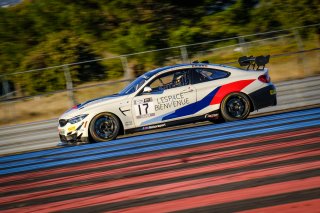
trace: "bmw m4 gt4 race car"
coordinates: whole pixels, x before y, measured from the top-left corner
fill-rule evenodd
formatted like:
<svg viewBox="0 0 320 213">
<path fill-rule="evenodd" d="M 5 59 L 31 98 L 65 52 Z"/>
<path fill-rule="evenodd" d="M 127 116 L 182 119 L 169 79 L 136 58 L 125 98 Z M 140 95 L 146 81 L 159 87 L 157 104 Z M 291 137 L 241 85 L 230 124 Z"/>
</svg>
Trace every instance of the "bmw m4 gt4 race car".
<svg viewBox="0 0 320 213">
<path fill-rule="evenodd" d="M 176 125 L 184 123 L 208 120 L 221 122 L 239 120 L 247 118 L 250 112 L 269 106 L 276 105 L 276 93 L 275 86 L 271 83 L 268 71 L 264 66 L 269 60 L 269 56 L 245 57 L 238 58 L 241 66 L 247 66 L 247 70 L 224 65 L 210 64 L 206 62 L 196 62 L 163 67 L 148 72 L 137 78 L 117 94 L 85 102 L 74 107 L 63 114 L 59 119 L 59 135 L 62 142 L 99 142 L 115 139 L 118 135 Z"/>
</svg>

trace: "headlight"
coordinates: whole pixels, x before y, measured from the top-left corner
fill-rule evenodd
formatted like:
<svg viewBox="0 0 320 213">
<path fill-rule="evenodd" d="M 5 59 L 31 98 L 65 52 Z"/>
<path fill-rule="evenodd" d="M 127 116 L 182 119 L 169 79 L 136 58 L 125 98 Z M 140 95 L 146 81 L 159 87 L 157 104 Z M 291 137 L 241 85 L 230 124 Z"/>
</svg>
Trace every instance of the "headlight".
<svg viewBox="0 0 320 213">
<path fill-rule="evenodd" d="M 79 115 L 72 118 L 67 121 L 71 124 L 74 124 L 79 122 L 85 118 L 88 114 L 82 114 L 84 115 Z"/>
</svg>

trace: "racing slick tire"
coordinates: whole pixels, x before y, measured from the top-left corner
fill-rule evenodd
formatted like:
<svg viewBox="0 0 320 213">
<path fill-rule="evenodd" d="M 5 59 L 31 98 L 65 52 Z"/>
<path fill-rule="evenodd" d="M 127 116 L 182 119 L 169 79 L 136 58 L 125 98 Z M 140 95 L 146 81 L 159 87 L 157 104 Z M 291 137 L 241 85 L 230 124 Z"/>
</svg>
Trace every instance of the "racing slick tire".
<svg viewBox="0 0 320 213">
<path fill-rule="evenodd" d="M 226 121 L 230 121 L 241 120 L 245 119 L 249 116 L 250 112 L 250 108 L 251 106 L 249 98 L 244 94 L 242 93 L 231 93 L 225 97 L 221 103 L 221 108 L 220 110 L 222 118 Z"/>
<path fill-rule="evenodd" d="M 92 119 L 89 127 L 89 131 L 91 139 L 91 141 L 98 142 L 102 142 L 109 141 L 114 139 L 118 136 L 120 129 L 120 121 L 118 117 L 111 113 L 105 112 L 104 112 L 97 115 Z"/>
</svg>

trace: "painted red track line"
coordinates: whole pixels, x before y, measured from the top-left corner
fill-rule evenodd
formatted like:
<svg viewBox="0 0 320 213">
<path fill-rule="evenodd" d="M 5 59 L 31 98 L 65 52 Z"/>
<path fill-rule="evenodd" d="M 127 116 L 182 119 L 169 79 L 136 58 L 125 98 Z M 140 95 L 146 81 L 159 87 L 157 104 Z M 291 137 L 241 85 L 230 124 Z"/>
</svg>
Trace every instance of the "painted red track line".
<svg viewBox="0 0 320 213">
<path fill-rule="evenodd" d="M 254 209 L 245 211 L 238 212 L 241 213 L 268 213 L 272 212 L 291 213 L 303 213 L 320 212 L 320 199 L 312 199 L 314 200 L 310 200 L 304 201 L 291 203 L 280 205 L 267 207 Z"/>
<path fill-rule="evenodd" d="M 278 175 L 320 168 L 319 162 L 312 162 L 308 163 L 304 163 L 293 165 L 289 165 L 259 170 L 242 172 L 240 173 L 220 176 L 207 178 L 198 179 L 167 184 L 162 185 L 129 190 L 104 196 L 104 203 L 116 202 L 130 199 L 134 199 L 177 192 L 220 185 L 230 183 L 243 181 L 272 176 L 276 174 Z M 65 189 L 50 190 L 13 196 L 5 197 L 1 198 L 0 204 L 4 204 L 18 202 L 26 201 L 39 198 L 47 198 L 55 196 L 60 196 L 100 189 L 105 189 L 110 188 L 110 183 L 100 183 L 97 184 L 79 187 L 78 186 Z M 88 201 L 81 201 L 81 206 L 85 205 L 89 206 L 93 204 L 90 196 Z M 69 199 L 68 202 L 71 205 L 78 203 L 77 200 Z M 94 196 L 98 198 L 102 196 Z"/>
<path fill-rule="evenodd" d="M 277 134 L 262 137 L 260 136 L 252 138 L 237 140 L 223 143 L 213 144 L 208 144 L 196 147 L 186 148 L 155 153 L 150 153 L 142 155 L 131 157 L 126 156 L 120 159 L 110 160 L 107 159 L 99 162 L 91 162 L 79 165 L 73 165 L 72 171 L 78 171 L 90 168 L 97 168 L 104 167 L 110 165 L 115 165 L 125 163 L 129 163 L 158 158 L 178 155 L 213 149 L 229 147 L 246 144 L 266 141 L 276 139 L 280 139 L 301 136 L 313 133 L 320 131 L 320 128 L 313 128 L 309 129 L 292 132 Z M 15 175 L 15 174 L 3 177 L 0 179 L 0 183 L 4 183 L 9 181 L 22 180 L 35 177 L 40 177 L 49 175 L 54 174 L 66 172 L 70 172 L 70 167 L 66 167 L 64 168 L 59 168 L 47 169 L 42 171 L 30 172 L 22 174 Z"/>
<path fill-rule="evenodd" d="M 18 184 L 0 188 L 0 192 L 19 190 L 25 189 L 42 186 L 47 186 L 55 184 L 71 182 L 79 181 L 84 180 L 101 177 L 109 175 L 122 175 L 128 172 L 135 171 L 142 171 L 148 169 L 160 168 L 164 167 L 184 164 L 184 161 L 178 160 L 168 160 L 168 161 L 153 163 L 148 164 L 144 170 L 138 167 L 133 167 L 134 169 L 130 167 L 101 172 L 98 172 L 84 175 L 82 174 L 60 178 L 56 178 L 25 184 Z M 247 154 L 255 153 L 260 151 L 264 151 L 282 148 L 291 147 L 294 145 L 299 145 L 316 143 L 320 142 L 320 138 L 311 138 L 304 140 L 299 140 L 281 143 L 275 144 L 271 144 L 258 147 L 254 147 L 246 148 L 238 150 L 225 151 L 220 153 L 206 154 L 201 157 L 198 157 L 202 155 L 197 155 L 193 157 L 190 157 L 186 160 L 191 163 L 197 162 L 201 162 L 205 160 L 209 160 L 220 159 L 232 156 Z M 256 158 L 253 160 L 258 160 L 258 164 L 260 158 Z M 233 166 L 238 164 L 233 162 L 232 165 Z M 174 171 L 174 173 L 179 173 L 179 171 Z M 266 162 L 261 160 L 260 162 Z"/>
<path fill-rule="evenodd" d="M 247 199 L 269 196 L 279 194 L 311 189 L 320 184 L 320 177 L 313 177 L 300 180 L 297 180 L 265 185 L 261 186 L 242 189 L 225 192 L 197 196 L 152 204 L 111 211 L 109 212 L 134 212 L 138 213 L 145 212 L 156 212 L 158 213 L 163 212 L 176 211 L 201 207 L 242 200 Z M 49 212 L 63 210 L 73 209 L 77 208 L 88 207 L 86 204 L 92 205 L 105 204 L 105 196 L 93 196 L 91 197 L 80 198 L 76 199 L 63 201 L 41 205 L 36 205 L 28 207 L 17 208 L 3 211 L 7 213 L 12 212 Z"/>
<path fill-rule="evenodd" d="M 320 177 L 313 177 L 300 180 L 289 181 L 280 183 L 264 185 L 264 186 L 255 187 L 213 194 L 197 196 L 193 197 L 175 200 L 153 204 L 137 207 L 128 208 L 109 212 L 129 212 L 133 213 L 150 212 L 155 212 L 159 213 L 163 212 L 176 211 L 195 208 L 202 207 L 210 205 L 215 205 L 223 203 L 232 202 L 247 199 L 269 196 L 286 193 L 304 190 L 315 188 L 315 187 L 320 185 Z M 97 203 L 98 199 L 95 200 Z"/>
</svg>

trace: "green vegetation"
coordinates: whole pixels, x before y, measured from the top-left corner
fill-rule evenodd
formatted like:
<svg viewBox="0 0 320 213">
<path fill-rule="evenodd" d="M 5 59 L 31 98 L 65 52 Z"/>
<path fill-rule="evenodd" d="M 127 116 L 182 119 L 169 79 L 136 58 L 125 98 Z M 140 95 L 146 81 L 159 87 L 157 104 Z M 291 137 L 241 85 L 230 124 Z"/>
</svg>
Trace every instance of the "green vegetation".
<svg viewBox="0 0 320 213">
<path fill-rule="evenodd" d="M 133 1 L 127 0 L 89 0 L 85 1 L 41 0 L 25 0 L 20 4 L 13 7 L 0 9 L 0 75 L 22 71 L 107 57 L 181 45 L 235 36 L 312 24 L 320 23 L 320 6 L 317 0 L 237 0 L 216 1 L 208 0 L 168 0 L 162 1 L 150 0 L 146 1 L 140 0 Z M 11 76 L 9 80 L 13 81 L 22 94 L 30 95 L 53 91 L 65 88 L 65 82 L 62 67 L 23 75 Z M 84 82 L 117 78 L 122 75 L 121 61 L 117 59 L 110 61 L 101 61 L 69 67 L 71 72 L 73 81 L 76 85 Z M 177 55 L 176 50 L 171 50 L 129 57 L 129 65 L 137 74 L 166 63 L 164 59 L 172 55 Z"/>
</svg>

